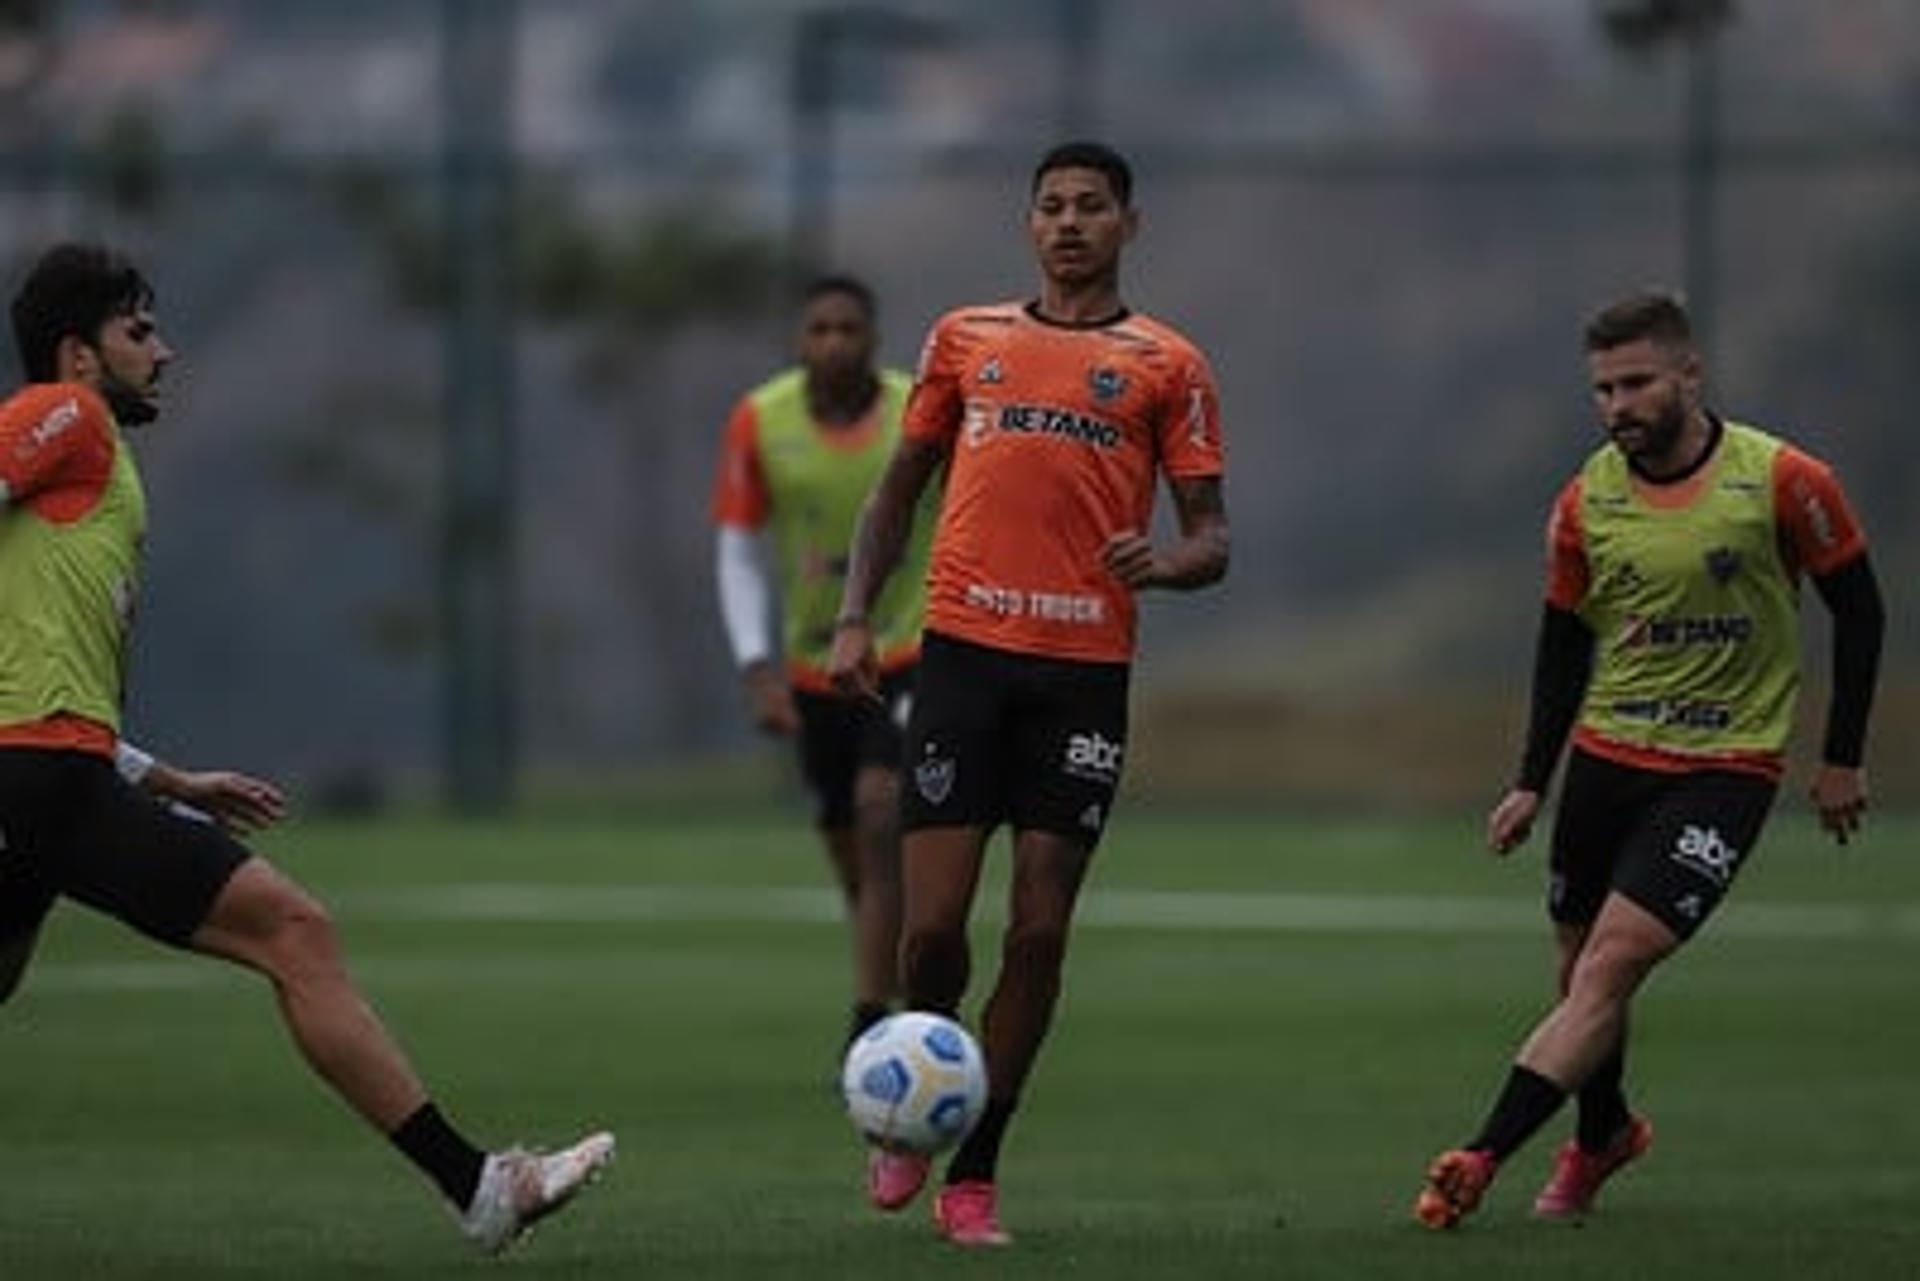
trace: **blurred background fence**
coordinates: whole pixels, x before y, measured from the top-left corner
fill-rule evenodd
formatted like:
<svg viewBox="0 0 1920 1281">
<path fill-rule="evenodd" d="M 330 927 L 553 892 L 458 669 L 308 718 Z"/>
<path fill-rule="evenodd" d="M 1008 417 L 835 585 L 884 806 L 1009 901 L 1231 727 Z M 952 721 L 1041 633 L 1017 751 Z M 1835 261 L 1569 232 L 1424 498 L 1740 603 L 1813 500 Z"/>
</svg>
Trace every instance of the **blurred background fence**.
<svg viewBox="0 0 1920 1281">
<path fill-rule="evenodd" d="M 1687 287 L 1706 324 L 1717 406 L 1778 429 L 1837 464 L 1868 524 L 1894 615 L 1875 771 L 1883 796 L 1918 798 L 1916 632 L 1904 601 L 1920 552 L 1911 407 L 1920 399 L 1920 6 L 1883 0 L 1011 0 L 850 6 L 770 0 L 0 1 L 0 264 L 10 285 L 51 240 L 102 236 L 133 251 L 159 285 L 163 327 L 179 352 L 165 415 L 141 446 L 153 511 L 130 729 L 166 754 L 274 771 L 343 806 L 422 786 L 480 806 L 535 788 L 726 770 L 752 754 L 713 601 L 706 495 L 731 400 L 787 357 L 790 281 L 816 264 L 860 272 L 881 292 L 886 358 L 904 364 L 939 311 L 1031 289 L 1020 214 L 1032 160 L 1064 134 L 1102 135 L 1135 158 L 1146 231 L 1129 266 L 1132 301 L 1185 329 L 1213 355 L 1228 421 L 1236 563 L 1226 590 L 1149 608 L 1132 773 L 1145 796 L 1380 805 L 1476 802 L 1501 784 L 1516 748 L 1537 609 L 1541 524 L 1553 493 L 1596 440 L 1577 339 L 1585 315 L 1613 294 L 1650 283 Z"/>
</svg>

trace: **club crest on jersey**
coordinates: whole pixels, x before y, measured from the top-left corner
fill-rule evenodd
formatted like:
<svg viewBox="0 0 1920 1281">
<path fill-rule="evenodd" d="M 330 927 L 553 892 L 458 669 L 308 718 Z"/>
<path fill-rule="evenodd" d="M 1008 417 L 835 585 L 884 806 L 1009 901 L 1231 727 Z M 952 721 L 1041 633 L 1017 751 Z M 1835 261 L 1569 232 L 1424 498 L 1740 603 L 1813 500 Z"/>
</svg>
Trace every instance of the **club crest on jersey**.
<svg viewBox="0 0 1920 1281">
<path fill-rule="evenodd" d="M 957 761 L 951 757 L 941 757 L 933 755 L 938 748 L 930 742 L 926 747 L 927 757 L 917 764 L 914 770 L 915 787 L 928 804 L 937 806 L 943 804 L 951 794 L 957 771 Z"/>
<path fill-rule="evenodd" d="M 1004 372 L 999 356 L 993 356 L 981 367 L 976 380 L 980 385 L 1000 385 L 1004 380 Z"/>
<path fill-rule="evenodd" d="M 1089 376 L 1089 388 L 1096 402 L 1102 404 L 1107 404 L 1119 398 L 1126 390 L 1126 379 L 1116 370 L 1109 367 L 1100 367 L 1092 370 Z"/>
<path fill-rule="evenodd" d="M 1724 587 L 1738 574 L 1741 567 L 1741 556 L 1737 551 L 1723 546 L 1705 553 L 1705 564 L 1710 575 L 1717 584 Z"/>
</svg>

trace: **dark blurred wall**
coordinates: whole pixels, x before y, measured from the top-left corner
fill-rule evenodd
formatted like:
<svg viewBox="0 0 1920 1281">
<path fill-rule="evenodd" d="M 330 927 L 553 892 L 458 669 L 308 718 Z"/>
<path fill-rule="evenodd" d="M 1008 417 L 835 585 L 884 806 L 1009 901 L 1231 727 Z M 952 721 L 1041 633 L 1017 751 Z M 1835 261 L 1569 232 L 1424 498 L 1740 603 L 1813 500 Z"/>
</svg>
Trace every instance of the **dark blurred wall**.
<svg viewBox="0 0 1920 1281">
<path fill-rule="evenodd" d="M 914 5 L 947 28 L 936 46 L 844 49 L 830 91 L 837 138 L 828 233 L 833 259 L 880 287 L 888 359 L 909 363 L 926 325 L 948 305 L 1022 294 L 1030 278 L 1019 222 L 1028 168 L 1070 97 L 1080 118 L 1136 155 L 1146 224 L 1131 282 L 1135 302 L 1184 328 L 1212 353 L 1227 406 L 1236 566 L 1224 592 L 1152 605 L 1141 682 L 1142 786 L 1167 793 L 1434 800 L 1476 798 L 1505 775 L 1530 653 L 1542 519 L 1553 492 L 1594 441 L 1576 335 L 1586 312 L 1623 288 L 1682 280 L 1677 153 L 1685 92 L 1680 59 L 1624 59 L 1604 43 L 1586 3 L 1189 0 L 1174 26 L 1150 0 L 1109 0 L 1066 24 L 1043 4 Z M 110 235 L 150 262 L 182 361 L 165 418 L 143 443 L 154 521 L 132 725 L 164 751 L 318 778 L 428 775 L 439 758 L 434 601 L 444 367 L 435 216 L 441 175 L 435 6 L 304 4 L 53 5 L 40 32 L 0 33 L 0 260 L 12 269 L 57 235 Z M 517 334 L 521 706 L 527 766 L 603 776 L 747 744 L 714 610 L 705 501 L 721 425 L 734 396 L 785 358 L 787 322 L 772 297 L 791 182 L 785 75 L 794 4 L 564 2 L 521 6 L 516 99 L 526 303 Z M 1909 231 L 1920 208 L 1920 7 L 1751 0 L 1723 44 L 1715 398 L 1728 413 L 1778 427 L 1839 465 L 1864 512 L 1895 604 L 1883 786 L 1920 796 L 1901 768 L 1919 641 L 1897 595 L 1920 553 L 1911 503 L 1920 457 L 1904 418 L 1919 393 L 1920 263 Z"/>
</svg>

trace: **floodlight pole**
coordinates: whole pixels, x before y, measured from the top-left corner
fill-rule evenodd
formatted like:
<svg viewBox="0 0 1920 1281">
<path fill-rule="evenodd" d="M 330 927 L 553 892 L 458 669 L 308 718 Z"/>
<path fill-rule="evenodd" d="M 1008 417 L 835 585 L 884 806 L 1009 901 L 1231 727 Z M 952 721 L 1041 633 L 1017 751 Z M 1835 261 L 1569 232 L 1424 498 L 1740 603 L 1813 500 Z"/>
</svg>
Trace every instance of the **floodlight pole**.
<svg viewBox="0 0 1920 1281">
<path fill-rule="evenodd" d="M 906 12 L 878 6 L 843 6 L 805 11 L 797 17 L 793 38 L 789 93 L 790 154 L 787 245 L 789 286 L 794 296 L 811 276 L 825 268 L 834 249 L 832 233 L 836 106 L 839 96 L 837 74 L 842 50 L 862 46 L 885 50 L 923 48 L 945 41 L 948 31 L 943 24 Z"/>
<path fill-rule="evenodd" d="M 1717 202 L 1721 164 L 1718 107 L 1719 60 L 1716 41 L 1710 30 L 1696 31 L 1686 38 L 1687 79 L 1685 136 L 1682 169 L 1683 260 L 1688 306 L 1703 353 L 1717 336 Z"/>
<path fill-rule="evenodd" d="M 1084 138 L 1096 131 L 1101 114 L 1098 99 L 1099 48 L 1106 0 L 1056 0 L 1056 43 L 1059 56 L 1055 76 L 1054 121 L 1060 140 Z"/>
<path fill-rule="evenodd" d="M 516 25 L 514 0 L 444 0 L 442 65 L 444 269 L 447 292 L 440 585 L 442 784 L 448 803 L 462 811 L 498 810 L 511 800 L 516 756 L 516 586 L 514 544 L 514 259 L 511 113 Z"/>
<path fill-rule="evenodd" d="M 1696 340 L 1704 350 L 1716 339 L 1717 279 L 1717 198 L 1721 160 L 1717 34 L 1736 17 L 1736 0 L 1598 0 L 1598 14 L 1608 36 L 1618 48 L 1643 52 L 1677 40 L 1684 44 L 1686 85 L 1685 119 L 1679 154 L 1683 270 L 1688 308 L 1696 325 Z"/>
</svg>

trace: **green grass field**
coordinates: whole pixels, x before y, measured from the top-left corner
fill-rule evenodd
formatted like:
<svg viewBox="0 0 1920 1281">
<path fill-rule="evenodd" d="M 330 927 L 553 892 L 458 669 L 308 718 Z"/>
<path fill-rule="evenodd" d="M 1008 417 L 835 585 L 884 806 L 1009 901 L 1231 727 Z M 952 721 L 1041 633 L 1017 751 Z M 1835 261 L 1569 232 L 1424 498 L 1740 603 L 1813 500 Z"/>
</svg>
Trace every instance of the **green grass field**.
<svg viewBox="0 0 1920 1281">
<path fill-rule="evenodd" d="M 932 1239 L 923 1205 L 884 1219 L 861 1202 L 858 1146 L 825 1085 L 844 1006 L 845 952 L 813 840 L 790 813 L 664 820 L 307 826 L 267 840 L 264 849 L 334 903 L 356 971 L 451 1113 L 480 1140 L 557 1140 L 595 1123 L 619 1132 L 622 1159 L 605 1183 L 499 1265 L 473 1257 L 424 1183 L 312 1082 L 285 1041 L 259 982 L 213 963 L 163 952 L 71 906 L 57 914 L 26 987 L 0 1018 L 6 1184 L 0 1199 L 0 1278 L 259 1278 L 624 1277 L 1474 1278 L 1894 1278 L 1920 1269 L 1920 1028 L 1919 823 L 1879 817 L 1864 843 L 1837 853 L 1795 816 L 1780 821 L 1724 916 L 1641 999 L 1631 1079 L 1661 1134 L 1653 1156 L 1610 1191 L 1603 1213 L 1580 1228 L 1532 1223 L 1524 1214 L 1564 1122 L 1513 1162 L 1485 1211 L 1455 1235 L 1427 1235 L 1406 1217 L 1424 1160 L 1470 1131 L 1548 988 L 1548 942 L 1537 913 L 1538 847 L 1504 865 L 1476 854 L 1475 819 L 1365 822 L 1157 813 L 1135 807 L 1102 850 L 1054 1036 L 1008 1143 L 1001 1184 L 1013 1251 L 965 1256 Z M 989 919 L 976 936 L 977 992 L 994 968 Z"/>
</svg>

